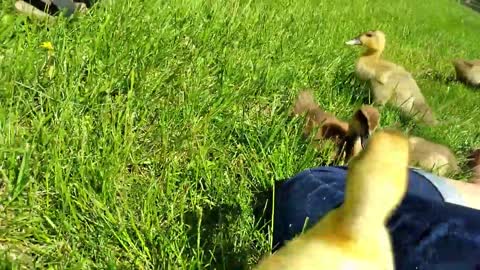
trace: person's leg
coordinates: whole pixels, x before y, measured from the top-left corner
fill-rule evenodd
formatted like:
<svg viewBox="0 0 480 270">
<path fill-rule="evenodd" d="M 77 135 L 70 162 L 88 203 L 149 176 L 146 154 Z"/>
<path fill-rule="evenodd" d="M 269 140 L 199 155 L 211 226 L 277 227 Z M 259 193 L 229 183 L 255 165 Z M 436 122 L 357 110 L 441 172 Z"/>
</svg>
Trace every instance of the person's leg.
<svg viewBox="0 0 480 270">
<path fill-rule="evenodd" d="M 422 170 L 417 169 L 413 169 L 414 172 L 424 176 L 426 180 L 430 181 L 439 191 L 446 202 L 476 209 L 480 210 L 480 183 L 471 183 L 459 180 L 452 179 L 438 176 Z"/>
<path fill-rule="evenodd" d="M 431 183 L 440 193 L 445 201 L 451 203 L 465 206 L 466 202 L 465 201 L 458 190 L 445 178 L 438 176 L 420 169 L 412 168 L 411 170 L 415 173 L 423 177 L 424 178 L 418 181 L 427 181 Z"/>
<path fill-rule="evenodd" d="M 15 6 L 15 10 L 16 8 L 17 12 L 21 13 L 27 16 L 35 17 L 42 20 L 50 20 L 54 22 L 55 18 L 47 13 L 24 1 L 18 0 L 20 1 L 16 1 Z"/>
<path fill-rule="evenodd" d="M 476 149 L 469 155 L 467 165 L 473 174 L 469 182 L 455 180 L 447 178 L 442 178 L 446 183 L 454 188 L 460 195 L 463 199 L 464 203 L 460 205 L 462 205 L 476 209 L 480 209 L 480 149 Z"/>
<path fill-rule="evenodd" d="M 291 239 L 305 227 L 307 228 L 314 222 L 331 210 L 339 206 L 343 201 L 347 168 L 344 166 L 327 166 L 308 169 L 299 173 L 275 188 L 274 217 L 274 224 L 276 231 L 273 238 L 274 246 L 283 244 L 283 241 Z M 427 181 L 423 176 L 411 170 L 409 172 L 408 195 L 422 198 L 426 200 L 444 203 L 444 200 L 441 194 L 431 182 Z M 291 224 L 285 224 L 284 220 L 291 221 Z"/>
<path fill-rule="evenodd" d="M 66 16 L 70 16 L 77 10 L 80 12 L 85 12 L 88 10 L 86 4 L 82 2 L 75 2 L 72 0 L 29 0 L 25 1 L 19 0 L 15 2 L 15 7 L 17 11 L 25 15 L 37 18 L 43 20 L 47 20 L 53 21 L 56 19 L 53 15 L 57 14 L 59 10 L 66 10 Z"/>
<path fill-rule="evenodd" d="M 443 270 L 452 269 L 462 270 L 473 269 L 479 269 L 480 263 L 480 211 L 475 209 L 445 202 L 435 202 L 408 195 L 388 222 L 388 228 L 391 234 L 395 258 L 396 269 L 400 270 L 415 269 Z"/>
<path fill-rule="evenodd" d="M 285 196 L 294 201 L 298 211 L 286 211 L 289 213 L 293 213 L 298 216 L 293 216 L 285 217 L 286 220 L 294 220 L 299 216 L 315 219 L 324 214 L 328 211 L 340 205 L 343 198 L 343 190 L 345 186 L 346 167 L 340 166 L 336 167 L 322 167 L 310 169 L 298 174 L 282 184 L 282 189 L 276 188 L 279 193 L 275 195 L 282 199 Z M 480 210 L 480 185 L 460 181 L 436 176 L 427 172 L 415 169 L 411 169 L 409 173 L 409 184 L 407 194 L 411 196 L 415 196 L 428 201 L 445 202 Z M 301 209 L 307 209 L 309 208 L 305 200 L 310 198 L 308 203 L 312 204 L 318 203 L 320 208 L 316 214 L 311 214 Z M 287 228 L 285 233 L 292 237 L 300 228 L 291 225 Z M 322 201 L 316 201 L 320 197 L 314 194 L 323 192 L 327 194 L 322 197 Z M 281 245 L 282 239 L 274 239 L 274 242 L 279 242 Z M 311 194 L 304 198 L 303 197 L 308 190 Z M 290 201 L 283 200 L 290 208 Z M 281 210 L 288 206 L 280 206 Z M 303 206 L 297 206 L 303 202 Z M 302 228 L 305 224 L 301 223 Z"/>
<path fill-rule="evenodd" d="M 76 8 L 76 6 L 73 0 L 52 0 L 53 4 L 60 10 L 65 10 L 66 13 L 65 14 L 67 17 L 71 15 L 75 12 Z"/>
<path fill-rule="evenodd" d="M 480 210 L 480 187 L 479 183 L 470 183 L 458 180 L 455 180 L 447 178 L 441 178 L 445 181 L 456 190 L 457 193 L 459 193 L 463 200 L 463 203 L 458 203 L 460 205 Z"/>
<path fill-rule="evenodd" d="M 462 206 L 444 202 L 439 191 L 420 174 L 410 171 L 409 178 L 409 187 L 405 198 L 387 224 L 392 237 L 395 256 L 395 262 L 398 270 L 415 269 L 448 269 L 472 269 L 479 260 L 480 256 L 480 211 Z M 321 167 L 301 172 L 283 183 L 276 189 L 274 202 L 273 245 L 274 250 L 280 248 L 284 242 L 290 240 L 314 224 L 326 214 L 343 203 L 343 193 L 345 186 L 346 170 L 340 167 Z"/>
<path fill-rule="evenodd" d="M 86 3 L 80 2 L 75 1 L 74 3 L 75 7 L 75 10 L 81 13 L 84 13 L 88 11 L 88 7 Z"/>
</svg>

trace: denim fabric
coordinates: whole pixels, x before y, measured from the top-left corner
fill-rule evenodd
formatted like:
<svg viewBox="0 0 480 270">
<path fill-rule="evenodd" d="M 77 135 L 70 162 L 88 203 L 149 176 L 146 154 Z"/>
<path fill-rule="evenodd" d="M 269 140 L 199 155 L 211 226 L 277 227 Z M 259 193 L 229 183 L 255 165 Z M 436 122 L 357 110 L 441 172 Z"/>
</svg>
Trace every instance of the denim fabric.
<svg viewBox="0 0 480 270">
<path fill-rule="evenodd" d="M 455 188 L 455 187 L 446 182 L 445 180 L 438 176 L 431 173 L 427 172 L 417 169 L 412 169 L 414 172 L 422 175 L 432 183 L 440 193 L 444 201 L 455 204 L 460 205 L 464 205 L 464 201 L 461 196 Z"/>
<path fill-rule="evenodd" d="M 396 265 L 396 270 L 425 269 L 478 269 L 476 263 L 480 263 L 480 211 L 444 202 L 443 198 L 436 188 L 420 174 L 415 173 L 411 170 L 409 174 L 409 182 L 407 194 L 399 207 L 389 221 L 387 225 L 391 233 Z M 320 167 L 301 172 L 280 185 L 276 190 L 274 205 L 274 217 L 273 248 L 277 249 L 283 245 L 285 240 L 289 240 L 309 227 L 331 210 L 339 206 L 343 201 L 346 173 L 346 167 Z"/>
</svg>

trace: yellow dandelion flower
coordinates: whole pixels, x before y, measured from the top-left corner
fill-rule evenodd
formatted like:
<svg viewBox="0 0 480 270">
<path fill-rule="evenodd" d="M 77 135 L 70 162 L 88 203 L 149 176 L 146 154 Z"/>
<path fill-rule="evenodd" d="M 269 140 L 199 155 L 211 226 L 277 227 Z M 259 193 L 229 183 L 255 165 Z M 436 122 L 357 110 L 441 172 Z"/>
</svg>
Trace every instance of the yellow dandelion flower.
<svg viewBox="0 0 480 270">
<path fill-rule="evenodd" d="M 47 41 L 48 42 L 42 42 L 40 46 L 42 48 L 46 49 L 50 51 L 53 51 L 54 49 L 53 44 L 51 42 Z"/>
</svg>

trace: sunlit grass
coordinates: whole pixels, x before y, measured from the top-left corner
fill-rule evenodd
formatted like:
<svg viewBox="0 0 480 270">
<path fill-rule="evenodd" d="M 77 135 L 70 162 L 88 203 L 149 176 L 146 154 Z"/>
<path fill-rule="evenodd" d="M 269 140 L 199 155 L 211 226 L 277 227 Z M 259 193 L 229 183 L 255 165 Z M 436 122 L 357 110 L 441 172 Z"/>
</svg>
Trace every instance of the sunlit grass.
<svg viewBox="0 0 480 270">
<path fill-rule="evenodd" d="M 480 58 L 480 15 L 452 1 L 381 1 L 377 0 L 299 1 L 148 1 L 143 6 L 132 0 L 100 1 L 87 16 L 70 21 L 60 20 L 51 27 L 14 16 L 10 2 L 3 1 L 0 53 L 0 251 L 6 268 L 16 265 L 40 268 L 143 268 L 236 269 L 257 261 L 269 248 L 269 236 L 259 230 L 252 209 L 255 193 L 306 168 L 328 163 L 331 149 L 317 151 L 301 138 L 301 120 L 288 118 L 288 110 L 299 88 L 310 87 L 324 109 L 346 118 L 363 102 L 368 102 L 367 88 L 352 75 L 354 61 L 360 51 L 345 46 L 343 42 L 366 30 L 379 28 L 386 32 L 388 41 L 385 56 L 411 70 L 442 123 L 439 127 L 429 128 L 401 118 L 393 108 L 382 109 L 382 126 L 400 124 L 406 130 L 451 147 L 461 159 L 470 148 L 480 143 L 480 93 L 448 80 L 454 73 L 449 59 L 456 57 Z M 42 42 L 50 42 L 53 48 L 42 48 Z"/>
</svg>

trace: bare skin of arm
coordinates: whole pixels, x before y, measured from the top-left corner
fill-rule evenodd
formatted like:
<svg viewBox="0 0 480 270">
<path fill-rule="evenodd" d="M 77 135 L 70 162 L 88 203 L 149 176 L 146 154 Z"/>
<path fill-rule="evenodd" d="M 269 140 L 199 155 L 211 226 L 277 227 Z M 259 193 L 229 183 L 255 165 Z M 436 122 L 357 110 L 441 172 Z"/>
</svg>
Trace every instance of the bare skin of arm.
<svg viewBox="0 0 480 270">
<path fill-rule="evenodd" d="M 460 195 L 464 201 L 464 204 L 461 205 L 479 210 L 480 210 L 480 183 L 475 182 L 473 183 L 466 182 L 443 177 L 440 177 L 443 179 L 449 184 L 455 188 L 456 190 Z"/>
</svg>

